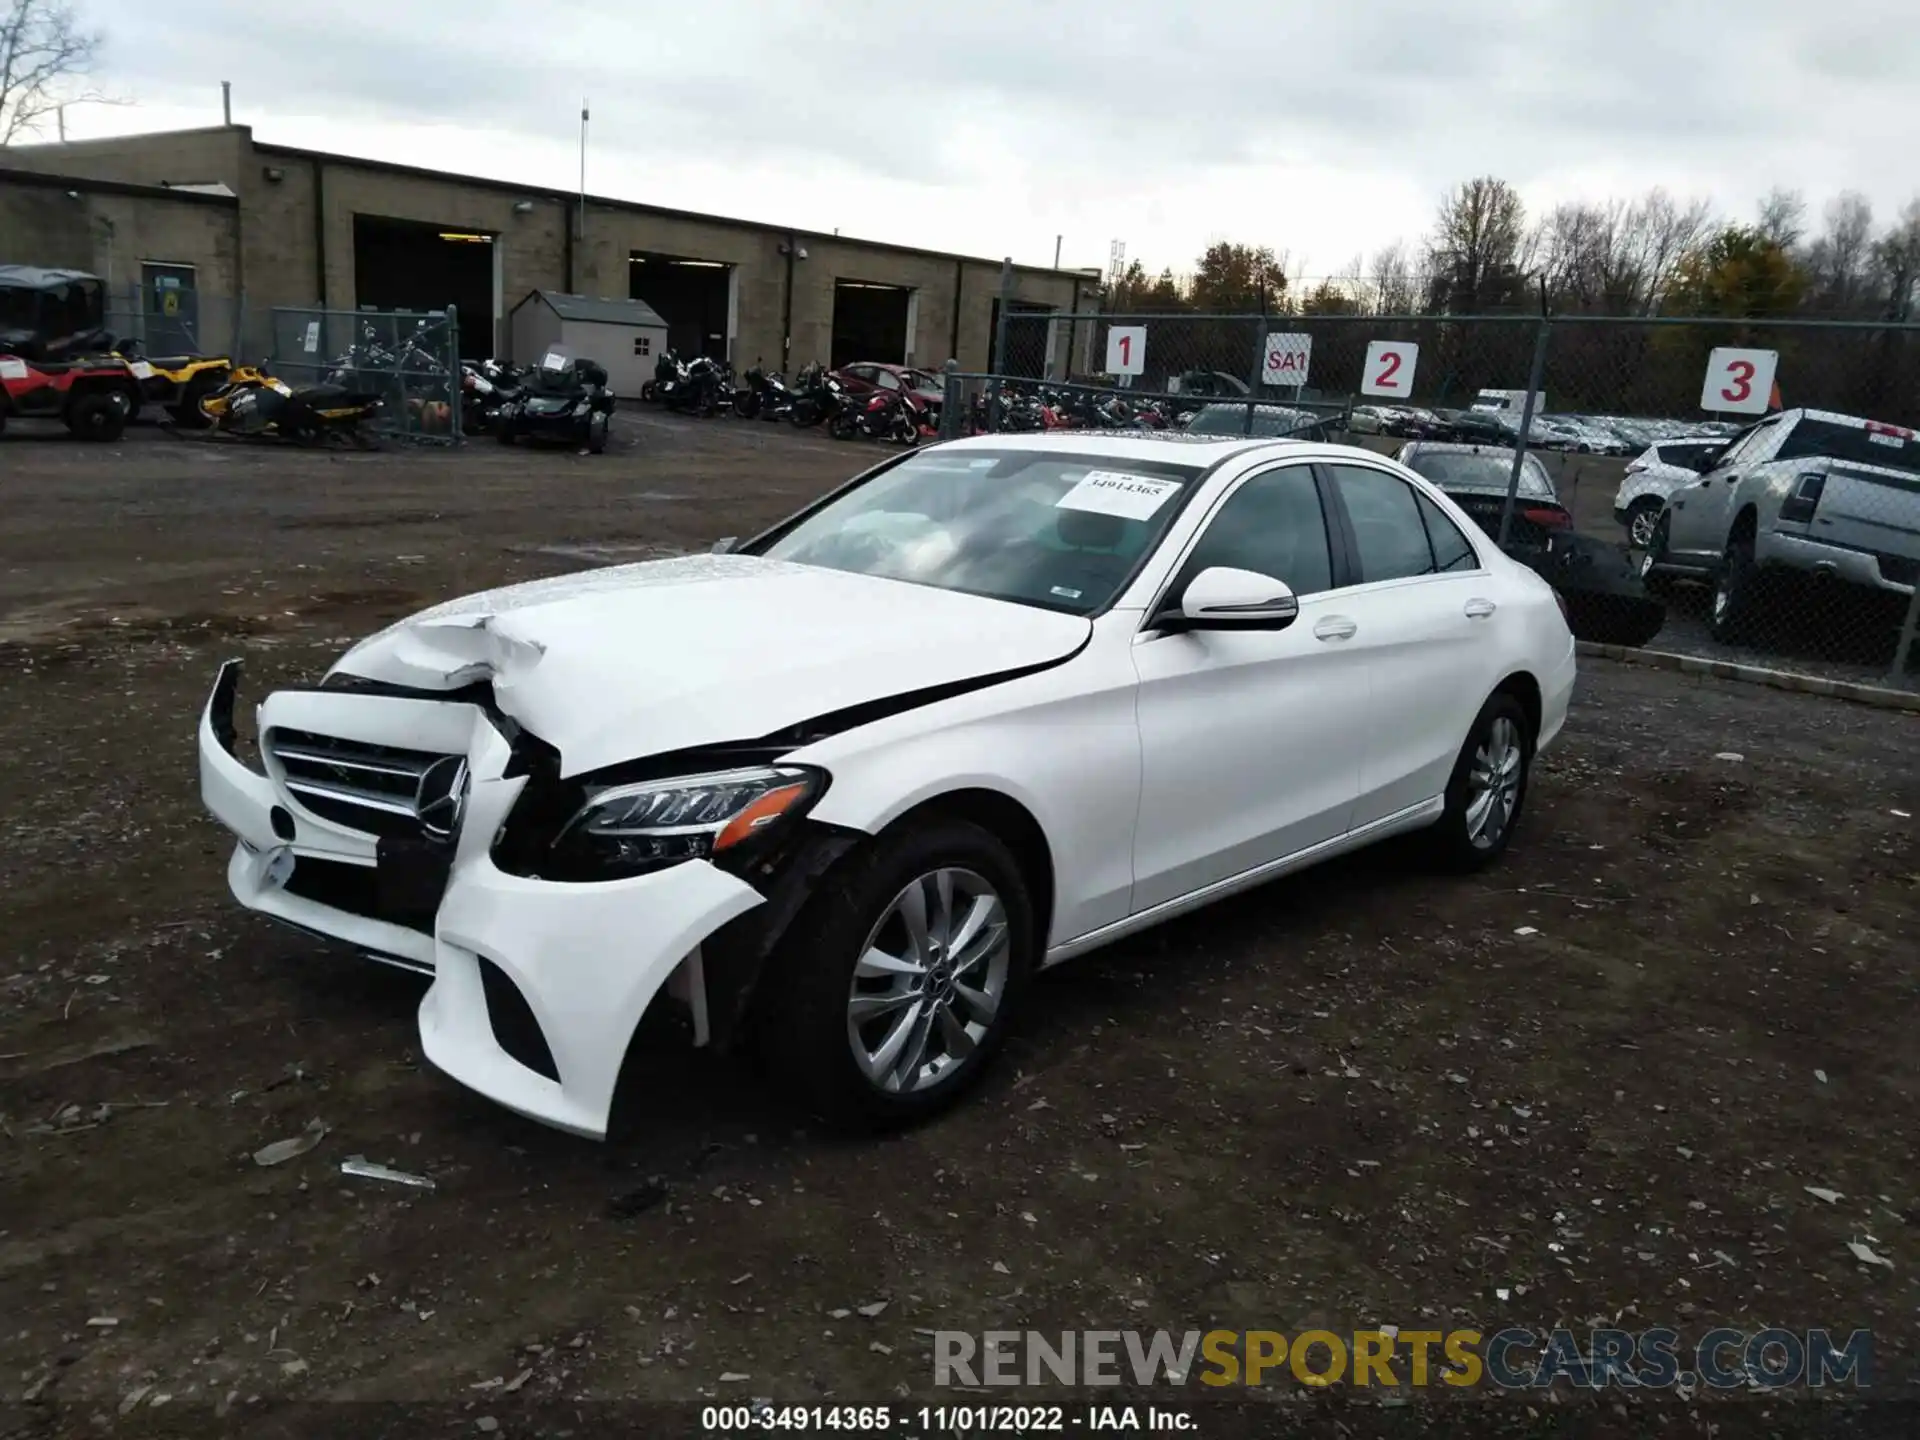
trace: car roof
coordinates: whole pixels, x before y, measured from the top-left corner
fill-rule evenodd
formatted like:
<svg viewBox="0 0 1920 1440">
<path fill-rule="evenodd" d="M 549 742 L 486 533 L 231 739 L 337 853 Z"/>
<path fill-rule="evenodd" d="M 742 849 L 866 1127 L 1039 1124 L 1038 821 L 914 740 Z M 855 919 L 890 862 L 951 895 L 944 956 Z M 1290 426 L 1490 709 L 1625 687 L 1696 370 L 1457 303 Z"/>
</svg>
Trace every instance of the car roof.
<svg viewBox="0 0 1920 1440">
<path fill-rule="evenodd" d="M 1075 431 L 999 433 L 976 436 L 940 443 L 940 450 L 1035 450 L 1126 460 L 1190 463 L 1205 467 L 1242 454 L 1261 452 L 1330 462 L 1361 457 L 1375 461 L 1391 459 L 1361 447 L 1277 437 L 1251 437 L 1227 435 L 1196 435 L 1181 431 L 1135 431 L 1123 433 Z"/>
<path fill-rule="evenodd" d="M 1512 446 L 1450 442 L 1413 441 L 1403 447 L 1403 453 L 1416 454 L 1483 454 L 1493 456 L 1510 456 L 1514 453 Z M 1527 453 L 1528 458 L 1537 460 L 1536 453 L 1529 449 Z"/>
<path fill-rule="evenodd" d="M 48 289 L 78 280 L 97 280 L 97 276 L 83 271 L 23 265 L 0 265 L 0 287 L 20 289 Z"/>
</svg>

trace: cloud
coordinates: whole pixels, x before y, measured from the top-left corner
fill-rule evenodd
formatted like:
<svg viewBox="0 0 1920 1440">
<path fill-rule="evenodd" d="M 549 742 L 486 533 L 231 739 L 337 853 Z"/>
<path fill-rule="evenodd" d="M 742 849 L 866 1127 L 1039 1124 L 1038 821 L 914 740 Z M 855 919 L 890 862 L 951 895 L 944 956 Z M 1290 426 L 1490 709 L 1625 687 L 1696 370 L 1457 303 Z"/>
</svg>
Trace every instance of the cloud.
<svg viewBox="0 0 1920 1440">
<path fill-rule="evenodd" d="M 181 0 L 170 7 L 115 7 L 103 80 L 150 103 L 149 121 L 196 101 L 210 119 L 220 78 L 235 80 L 237 112 L 264 138 L 559 185 L 570 184 L 580 96 L 592 100 L 591 188 L 633 198 L 939 247 L 1049 261 L 1054 233 L 1068 233 L 1067 263 L 1103 264 L 1111 236 L 1152 265 L 1183 266 L 1216 233 L 1273 245 L 1320 271 L 1425 228 L 1440 194 L 1470 174 L 1499 173 L 1540 207 L 1600 184 L 1623 193 L 1660 183 L 1742 214 L 1775 183 L 1823 195 L 1857 187 L 1889 215 L 1907 198 L 1913 93 L 1920 82 L 1920 38 L 1891 33 L 1879 0 L 1827 0 L 1815 18 L 1792 0 L 1746 0 L 1737 12 L 1674 0 L 1449 0 L 1358 0 L 1308 7 L 1228 0 L 1197 8 L 1111 0 L 901 6 L 897 0 L 708 0 L 696 6 L 429 0 L 288 10 L 232 0 Z M 128 111 L 92 111 L 86 125 L 124 129 Z M 440 127 L 426 149 L 416 126 L 470 127 L 467 142 Z"/>
</svg>

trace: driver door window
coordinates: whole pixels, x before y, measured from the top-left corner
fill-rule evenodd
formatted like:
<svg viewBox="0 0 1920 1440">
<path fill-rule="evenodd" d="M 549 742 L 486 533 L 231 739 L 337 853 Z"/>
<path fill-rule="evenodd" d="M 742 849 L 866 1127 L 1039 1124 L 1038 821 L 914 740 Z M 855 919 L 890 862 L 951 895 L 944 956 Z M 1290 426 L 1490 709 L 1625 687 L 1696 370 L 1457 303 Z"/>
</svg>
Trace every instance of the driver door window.
<svg viewBox="0 0 1920 1440">
<path fill-rule="evenodd" d="M 1310 466 L 1300 463 L 1254 475 L 1241 484 L 1215 512 L 1183 568 L 1173 594 L 1177 596 L 1191 580 L 1206 568 L 1230 567 L 1267 575 L 1284 581 L 1297 597 L 1313 595 L 1332 589 L 1330 549 L 1324 516 Z"/>
</svg>

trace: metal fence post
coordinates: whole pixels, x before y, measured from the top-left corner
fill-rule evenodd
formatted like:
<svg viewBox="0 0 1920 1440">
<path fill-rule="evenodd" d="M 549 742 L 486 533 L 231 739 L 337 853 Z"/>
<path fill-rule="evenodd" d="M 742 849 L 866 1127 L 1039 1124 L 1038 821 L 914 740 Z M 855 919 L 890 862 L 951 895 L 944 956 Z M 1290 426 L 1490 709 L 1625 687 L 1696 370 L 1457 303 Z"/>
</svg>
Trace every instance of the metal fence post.
<svg viewBox="0 0 1920 1440">
<path fill-rule="evenodd" d="M 446 350 L 447 382 L 449 414 L 449 435 L 451 443 L 457 445 L 462 442 L 461 415 L 461 403 L 463 396 L 459 351 L 459 331 L 457 306 L 450 303 L 447 307 L 448 334 Z"/>
<path fill-rule="evenodd" d="M 1262 313 L 1256 326 L 1251 367 L 1249 375 L 1249 396 L 1246 408 L 1243 434 L 1249 437 L 1253 436 L 1256 407 L 1264 374 L 1265 338 L 1267 326 L 1265 298 L 1262 294 Z"/>
<path fill-rule="evenodd" d="M 1013 269 L 1010 257 L 1004 257 L 999 288 L 999 305 L 989 383 L 987 428 L 991 433 L 999 430 L 1002 376 L 1005 372 L 1006 354 L 1010 313 L 1013 294 Z"/>
<path fill-rule="evenodd" d="M 1903 683 L 1916 636 L 1916 631 L 1920 629 L 1920 583 L 1916 583 L 1907 607 L 1889 678 L 1895 687 Z"/>
<path fill-rule="evenodd" d="M 1536 335 L 1528 383 L 1508 486 L 1502 508 L 1497 543 L 1503 549 L 1508 541 L 1517 492 L 1527 451 L 1537 398 L 1541 389 L 1551 326 L 1547 311 L 1544 284 L 1542 280 L 1540 319 Z"/>
<path fill-rule="evenodd" d="M 939 436 L 943 440 L 959 438 L 962 433 L 960 418 L 963 403 L 961 382 L 958 378 L 958 359 L 949 358 L 942 367 L 943 383 L 943 394 Z"/>
</svg>

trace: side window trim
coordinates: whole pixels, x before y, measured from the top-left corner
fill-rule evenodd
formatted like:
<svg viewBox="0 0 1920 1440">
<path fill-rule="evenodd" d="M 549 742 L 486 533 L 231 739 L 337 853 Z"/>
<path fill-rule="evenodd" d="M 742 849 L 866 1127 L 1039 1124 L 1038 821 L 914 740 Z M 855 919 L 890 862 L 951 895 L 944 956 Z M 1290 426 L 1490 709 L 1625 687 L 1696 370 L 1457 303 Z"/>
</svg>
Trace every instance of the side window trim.
<svg viewBox="0 0 1920 1440">
<path fill-rule="evenodd" d="M 1351 584 L 1348 558 L 1335 536 L 1333 519 L 1329 506 L 1329 488 L 1321 473 L 1322 466 L 1306 460 L 1285 459 L 1242 474 L 1216 498 L 1188 539 L 1142 613 L 1138 634 L 1153 631 L 1152 619 L 1165 606 L 1186 573 L 1187 566 L 1221 513 L 1244 486 L 1253 481 L 1288 469 L 1304 470 L 1312 480 L 1320 505 L 1328 546 L 1331 582 L 1327 590 L 1310 597 L 1333 593 Z"/>
</svg>

